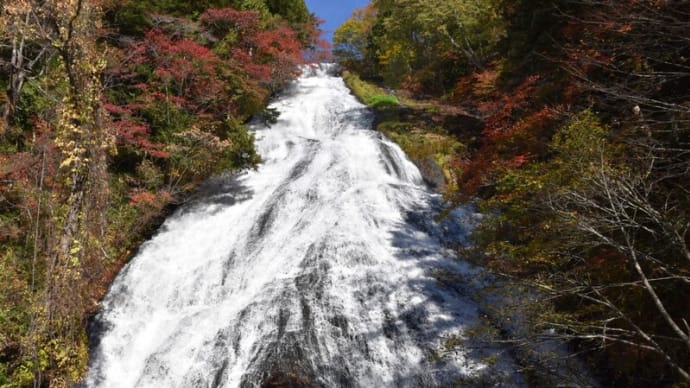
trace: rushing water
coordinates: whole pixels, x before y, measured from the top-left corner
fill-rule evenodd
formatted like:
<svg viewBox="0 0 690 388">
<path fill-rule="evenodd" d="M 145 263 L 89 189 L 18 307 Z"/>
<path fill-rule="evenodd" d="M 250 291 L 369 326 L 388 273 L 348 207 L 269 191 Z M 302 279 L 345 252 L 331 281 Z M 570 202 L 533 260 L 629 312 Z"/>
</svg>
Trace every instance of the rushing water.
<svg viewBox="0 0 690 388">
<path fill-rule="evenodd" d="M 324 66 L 311 70 L 294 83 L 291 90 L 273 104 L 281 113 L 278 123 L 270 127 L 256 126 L 257 145 L 264 161 L 258 170 L 230 178 L 220 178 L 210 181 L 203 196 L 168 219 L 154 238 L 147 242 L 116 279 L 102 305 L 102 312 L 96 317 L 87 385 L 97 387 L 169 387 L 302 386 L 353 387 L 446 386 L 457 381 L 507 381 L 509 385 L 522 384 L 511 361 L 501 356 L 486 362 L 487 351 L 471 347 L 451 353 L 441 351 L 443 339 L 455 334 L 471 343 L 468 331 L 481 323 L 479 308 L 459 283 L 459 275 L 471 275 L 473 271 L 440 245 L 444 227 L 432 222 L 433 207 L 440 200 L 425 187 L 420 173 L 397 146 L 371 128 L 371 115 L 349 92 L 340 78 L 328 74 Z M 455 279 L 455 287 L 444 286 L 440 279 Z M 463 234 L 462 226 L 449 234 Z"/>
</svg>

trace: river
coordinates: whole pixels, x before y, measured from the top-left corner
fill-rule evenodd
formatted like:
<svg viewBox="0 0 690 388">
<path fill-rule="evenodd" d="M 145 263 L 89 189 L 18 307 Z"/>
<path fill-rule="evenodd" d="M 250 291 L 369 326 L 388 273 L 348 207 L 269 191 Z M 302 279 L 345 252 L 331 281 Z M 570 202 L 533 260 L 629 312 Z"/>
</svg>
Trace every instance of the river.
<svg viewBox="0 0 690 388">
<path fill-rule="evenodd" d="M 476 271 L 441 243 L 446 238 L 463 238 L 471 227 L 472 212 L 461 210 L 454 212 L 455 223 L 438 224 L 432 219 L 442 199 L 427 188 L 417 168 L 394 143 L 372 129 L 372 113 L 352 96 L 340 77 L 329 74 L 330 65 L 309 68 L 272 106 L 281 112 L 278 122 L 270 127 L 257 124 L 254 128 L 263 164 L 255 171 L 210 180 L 197 199 L 174 213 L 117 276 L 93 325 L 91 358 L 86 385 L 96 387 L 220 387 L 289 386 L 362 387 L 447 386 L 458 382 L 521 385 L 523 380 L 508 354 L 482 344 L 473 345 L 471 332 L 484 324 L 480 307 L 462 283 L 450 287 L 440 279 L 469 279 Z M 453 336 L 457 339 L 454 351 L 445 351 L 442 343 Z"/>
</svg>

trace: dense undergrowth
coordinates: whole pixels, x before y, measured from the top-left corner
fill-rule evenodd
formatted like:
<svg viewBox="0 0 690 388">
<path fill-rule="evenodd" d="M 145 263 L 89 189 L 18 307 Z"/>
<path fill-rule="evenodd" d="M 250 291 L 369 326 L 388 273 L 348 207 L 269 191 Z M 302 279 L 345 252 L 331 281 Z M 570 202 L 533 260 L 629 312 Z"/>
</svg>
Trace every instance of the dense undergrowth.
<svg viewBox="0 0 690 388">
<path fill-rule="evenodd" d="M 690 6 L 679 2 L 643 1 L 502 1 L 373 0 L 369 6 L 354 13 L 335 33 L 334 52 L 354 93 L 378 111 L 378 128 L 400 144 L 416 163 L 430 157 L 443 169 L 450 203 L 475 202 L 487 216 L 474 235 L 475 248 L 464 253 L 511 281 L 509 286 L 537 289 L 542 299 L 521 311 L 532 311 L 533 338 L 510 338 L 514 344 L 538 342 L 540 333 L 555 331 L 586 356 L 607 386 L 687 386 L 690 382 L 690 235 L 690 175 L 690 78 L 687 30 L 690 26 Z M 372 97 L 395 93 L 399 103 L 377 107 Z"/>
<path fill-rule="evenodd" d="M 188 198 L 198 183 L 213 174 L 251 168 L 259 162 L 252 136 L 243 123 L 254 114 L 273 119 L 276 113 L 264 110 L 268 99 L 297 75 L 299 67 L 318 45 L 318 21 L 308 13 L 303 1 L 248 1 L 214 0 L 190 2 L 171 0 L 57 0 L 45 1 L 19 0 L 0 4 L 0 84 L 7 92 L 0 95 L 0 276 L 0 387 L 68 386 L 79 382 L 85 371 L 88 355 L 86 325 L 111 281 L 136 246 L 161 221 L 166 211 Z"/>
</svg>

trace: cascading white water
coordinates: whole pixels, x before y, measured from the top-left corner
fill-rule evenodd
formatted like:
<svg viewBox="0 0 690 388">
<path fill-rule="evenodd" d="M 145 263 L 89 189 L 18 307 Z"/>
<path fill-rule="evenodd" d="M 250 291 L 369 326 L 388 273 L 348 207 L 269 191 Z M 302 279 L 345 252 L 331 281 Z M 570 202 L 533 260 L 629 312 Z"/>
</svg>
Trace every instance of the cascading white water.
<svg viewBox="0 0 690 388">
<path fill-rule="evenodd" d="M 439 273 L 472 274 L 472 270 L 443 249 L 434 230 L 442 229 L 431 220 L 430 206 L 439 199 L 425 187 L 419 172 L 396 145 L 371 129 L 371 113 L 352 96 L 340 78 L 327 74 L 327 66 L 312 69 L 295 82 L 291 90 L 273 104 L 281 113 L 278 123 L 269 128 L 256 126 L 257 145 L 264 161 L 259 169 L 235 177 L 215 179 L 207 195 L 172 215 L 116 278 L 95 321 L 92 355 L 86 385 L 95 387 L 338 386 L 351 387 L 446 386 L 461 379 L 472 381 L 510 369 L 510 360 L 490 363 L 480 361 L 486 353 L 469 350 L 435 358 L 444 337 L 463 334 L 480 323 L 478 308 L 460 287 L 448 288 L 438 282 Z M 511 383 L 521 383 L 520 377 L 510 376 Z"/>
</svg>

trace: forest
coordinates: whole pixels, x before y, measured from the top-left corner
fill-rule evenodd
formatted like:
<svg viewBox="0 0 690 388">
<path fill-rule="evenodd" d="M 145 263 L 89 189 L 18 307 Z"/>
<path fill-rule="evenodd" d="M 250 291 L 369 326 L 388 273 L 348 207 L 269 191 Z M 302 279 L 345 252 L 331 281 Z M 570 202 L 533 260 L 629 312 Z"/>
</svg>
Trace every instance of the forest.
<svg viewBox="0 0 690 388">
<path fill-rule="evenodd" d="M 375 127 L 403 148 L 433 186 L 444 194 L 449 207 L 472 202 L 484 216 L 469 246 L 457 248 L 462 256 L 491 271 L 508 288 L 528 290 L 539 297 L 514 308 L 527 315 L 529 332 L 505 340 L 515 348 L 542 340 L 543 333 L 558 333 L 607 387 L 690 386 L 690 2 L 676 0 L 375 0 L 356 12 L 335 31 L 332 53 L 352 91 L 376 112 Z M 197 186 L 211 175 L 256 168 L 261 161 L 245 123 L 254 116 L 270 124 L 280 114 L 266 104 L 299 74 L 299 65 L 328 58 L 327 44 L 320 40 L 320 22 L 300 0 L 14 0 L 0 3 L 0 243 L 0 387 L 70 387 L 82 381 L 89 357 L 88 325 L 111 281 L 140 245 L 175 207 L 191 199 Z M 447 342 L 448 352 L 461 343 Z"/>
<path fill-rule="evenodd" d="M 0 160 L 0 378 L 0 387 L 72 386 L 83 378 L 88 359 L 87 326 L 111 280 L 145 237 L 151 234 L 171 209 L 188 199 L 198 183 L 215 173 L 254 168 L 260 160 L 244 122 L 255 115 L 274 121 L 276 113 L 265 109 L 268 99 L 299 74 L 299 66 L 319 54 L 319 21 L 307 9 L 302 0 L 210 0 L 193 2 L 172 0 L 15 0 L 0 2 Z"/>
<path fill-rule="evenodd" d="M 334 32 L 333 55 L 345 68 L 344 77 L 359 97 L 378 112 L 377 127 L 400 144 L 421 169 L 436 182 L 452 205 L 472 201 L 487 217 L 474 234 L 474 246 L 464 248 L 463 255 L 488 268 L 512 287 L 528 287 L 539 295 L 539 302 L 521 307 L 529 313 L 530 337 L 509 339 L 515 346 L 539 340 L 545 331 L 556 332 L 599 373 L 606 386 L 687 386 L 690 382 L 690 61 L 690 3 L 681 1 L 631 0 L 449 0 L 375 0 L 355 13 Z"/>
</svg>

